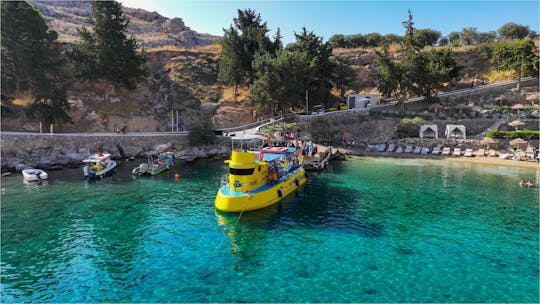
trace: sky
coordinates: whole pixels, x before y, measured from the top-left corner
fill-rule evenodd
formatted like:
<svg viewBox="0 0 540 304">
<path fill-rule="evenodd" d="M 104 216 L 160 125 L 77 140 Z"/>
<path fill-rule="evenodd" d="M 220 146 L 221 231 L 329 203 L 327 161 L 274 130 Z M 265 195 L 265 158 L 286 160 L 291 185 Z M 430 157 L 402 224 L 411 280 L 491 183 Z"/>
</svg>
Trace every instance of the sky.
<svg viewBox="0 0 540 304">
<path fill-rule="evenodd" d="M 475 27 L 481 32 L 496 30 L 509 21 L 528 26 L 538 32 L 539 28 L 539 1 L 401 1 L 241 1 L 222 1 L 155 0 L 119 0 L 124 6 L 155 11 L 168 18 L 177 17 L 182 18 L 186 26 L 198 32 L 222 36 L 224 28 L 228 28 L 232 23 L 233 18 L 237 16 L 237 9 L 253 9 L 267 22 L 271 37 L 279 26 L 285 44 L 294 42 L 294 32 L 300 32 L 303 26 L 326 40 L 335 34 L 349 34 L 377 32 L 383 34 L 391 33 L 403 35 L 404 29 L 401 23 L 408 18 L 407 10 L 411 8 L 416 28 L 429 28 L 441 31 L 443 36 L 452 31 L 459 31 L 465 27 Z"/>
</svg>

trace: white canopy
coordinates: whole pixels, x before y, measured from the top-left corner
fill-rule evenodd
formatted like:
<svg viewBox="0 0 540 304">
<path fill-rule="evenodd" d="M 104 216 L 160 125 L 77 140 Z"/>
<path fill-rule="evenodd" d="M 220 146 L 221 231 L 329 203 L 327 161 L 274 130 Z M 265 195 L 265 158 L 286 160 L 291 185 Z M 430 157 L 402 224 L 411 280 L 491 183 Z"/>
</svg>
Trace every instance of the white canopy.
<svg viewBox="0 0 540 304">
<path fill-rule="evenodd" d="M 248 140 L 261 139 L 265 139 L 265 137 L 259 135 L 251 134 L 237 134 L 234 136 L 230 136 L 231 140 Z"/>
<path fill-rule="evenodd" d="M 446 125 L 446 129 L 445 134 L 448 140 L 451 137 L 460 137 L 464 139 L 466 139 L 466 129 L 464 125 Z"/>
<path fill-rule="evenodd" d="M 427 132 L 434 132 L 434 138 L 438 139 L 438 126 L 436 125 L 424 125 L 420 127 L 419 137 L 422 138 L 424 138 L 424 133 Z"/>
</svg>

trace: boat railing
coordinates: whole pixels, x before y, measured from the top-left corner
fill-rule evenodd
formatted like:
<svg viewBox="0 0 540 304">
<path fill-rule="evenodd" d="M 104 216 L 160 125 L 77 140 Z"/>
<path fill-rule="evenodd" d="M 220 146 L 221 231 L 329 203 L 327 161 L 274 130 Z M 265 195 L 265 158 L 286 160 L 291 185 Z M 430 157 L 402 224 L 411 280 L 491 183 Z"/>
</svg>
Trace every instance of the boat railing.
<svg viewBox="0 0 540 304">
<path fill-rule="evenodd" d="M 225 186 L 228 182 L 228 175 L 223 175 L 221 178 L 220 183 L 220 187 L 221 187 Z"/>
</svg>

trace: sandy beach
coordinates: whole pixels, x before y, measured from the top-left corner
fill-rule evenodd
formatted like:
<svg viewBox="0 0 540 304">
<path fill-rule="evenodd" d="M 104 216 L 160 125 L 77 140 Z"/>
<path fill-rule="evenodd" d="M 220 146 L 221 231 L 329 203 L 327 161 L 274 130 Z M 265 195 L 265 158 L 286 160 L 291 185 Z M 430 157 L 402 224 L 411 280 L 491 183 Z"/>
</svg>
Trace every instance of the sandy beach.
<svg viewBox="0 0 540 304">
<path fill-rule="evenodd" d="M 424 155 L 409 153 L 399 153 L 377 152 L 362 152 L 348 149 L 347 154 L 362 157 L 381 157 L 396 158 L 419 159 L 429 159 L 431 160 L 438 159 L 451 162 L 464 163 L 472 163 L 481 165 L 502 166 L 518 167 L 523 168 L 536 169 L 540 169 L 540 165 L 538 162 L 528 161 L 517 161 L 502 159 L 495 157 L 458 157 L 435 155 Z"/>
</svg>

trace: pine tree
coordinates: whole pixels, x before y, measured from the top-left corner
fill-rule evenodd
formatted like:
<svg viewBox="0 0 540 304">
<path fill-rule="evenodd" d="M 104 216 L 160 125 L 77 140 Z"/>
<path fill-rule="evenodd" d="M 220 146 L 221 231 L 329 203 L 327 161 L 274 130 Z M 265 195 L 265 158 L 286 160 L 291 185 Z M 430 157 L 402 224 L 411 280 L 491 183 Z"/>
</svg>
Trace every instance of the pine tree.
<svg viewBox="0 0 540 304">
<path fill-rule="evenodd" d="M 123 15 L 121 4 L 114 1 L 93 1 L 92 6 L 94 19 L 87 20 L 93 27 L 93 33 L 85 28 L 78 30 L 82 42 L 74 47 L 70 56 L 81 71 L 82 77 L 91 80 L 103 78 L 118 84 L 119 83 L 126 85 L 128 88 L 133 89 L 136 83 L 142 81 L 147 74 L 144 64 L 146 59 L 146 54 L 144 48 L 139 54 L 137 50 L 138 46 L 134 36 L 127 38 L 126 34 L 129 23 L 128 19 Z"/>
<path fill-rule="evenodd" d="M 39 12 L 26 1 L 17 1 L 11 2 L 1 1 L 2 51 L 1 72 L 2 97 L 7 99 L 11 96 L 17 96 L 24 93 L 35 98 L 33 104 L 27 109 L 27 113 L 31 118 L 35 118 L 47 124 L 54 123 L 58 121 L 71 121 L 66 111 L 68 107 L 65 88 L 59 85 L 60 77 L 55 64 L 60 56 L 59 50 L 54 43 L 58 36 L 56 32 L 49 29 Z"/>
<path fill-rule="evenodd" d="M 8 95 L 12 94 L 17 95 L 23 91 L 30 92 L 38 92 L 42 84 L 41 79 L 47 70 L 52 68 L 51 63 L 51 58 L 55 54 L 51 44 L 57 39 L 57 33 L 49 29 L 39 12 L 26 1 L 1 1 L 1 25 L 2 29 L 1 33 L 2 45 L 1 51 L 2 55 L 1 65 L 2 73 L 1 80 L 3 95 Z"/>
</svg>

